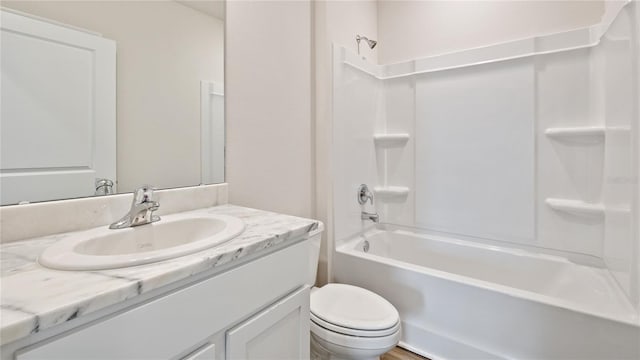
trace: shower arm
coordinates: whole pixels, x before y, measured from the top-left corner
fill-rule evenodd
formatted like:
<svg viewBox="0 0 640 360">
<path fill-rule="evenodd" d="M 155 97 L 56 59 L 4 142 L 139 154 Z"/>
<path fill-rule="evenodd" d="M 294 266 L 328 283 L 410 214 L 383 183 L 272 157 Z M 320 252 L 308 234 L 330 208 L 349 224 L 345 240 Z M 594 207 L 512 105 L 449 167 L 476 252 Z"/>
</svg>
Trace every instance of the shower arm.
<svg viewBox="0 0 640 360">
<path fill-rule="evenodd" d="M 375 40 L 371 40 L 364 36 L 362 36 L 358 34 L 356 37 L 357 47 L 358 55 L 360 55 L 360 43 L 362 40 L 366 41 L 367 45 L 372 49 L 377 45 L 377 41 Z"/>
</svg>

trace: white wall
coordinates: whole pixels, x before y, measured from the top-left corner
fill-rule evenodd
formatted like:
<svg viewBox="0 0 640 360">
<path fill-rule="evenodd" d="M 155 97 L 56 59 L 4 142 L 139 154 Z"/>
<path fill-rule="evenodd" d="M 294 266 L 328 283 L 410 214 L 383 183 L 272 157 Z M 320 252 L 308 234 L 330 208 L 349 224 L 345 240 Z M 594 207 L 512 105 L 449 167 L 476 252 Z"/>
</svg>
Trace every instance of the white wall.
<svg viewBox="0 0 640 360">
<path fill-rule="evenodd" d="M 373 185 L 409 186 L 410 192 L 405 204 L 388 204 L 379 199 L 376 206 L 383 222 L 404 225 L 489 243 L 500 242 L 565 256 L 575 261 L 607 267 L 633 302 L 638 305 L 640 281 L 638 267 L 638 134 L 639 112 L 637 103 L 640 45 L 638 25 L 632 14 L 639 4 L 633 2 L 620 13 L 600 42 L 595 46 L 491 63 L 474 64 L 474 54 L 505 56 L 504 46 L 488 47 L 432 58 L 428 61 L 414 61 L 388 66 L 375 66 L 360 59 L 354 54 L 336 57 L 333 112 L 334 128 L 334 232 L 337 242 L 359 230 L 358 211 L 350 196 L 351 189 L 361 182 L 373 181 Z M 371 135 L 386 128 L 390 132 L 407 132 L 412 136 L 404 149 L 385 150 L 384 156 L 373 150 Z M 604 127 L 604 136 L 560 138 L 547 135 L 546 131 L 567 128 Z M 547 205 L 549 199 L 569 200 L 604 209 L 604 214 L 586 214 Z M 374 74 L 396 74 L 404 72 L 406 76 L 376 81 Z M 470 61 L 465 67 L 442 69 L 457 61 L 456 57 Z M 592 34 L 604 26 L 583 31 Z M 369 75 L 348 63 L 369 70 Z"/>
<path fill-rule="evenodd" d="M 326 224 L 326 230 L 324 234 L 318 274 L 319 283 L 324 283 L 328 280 L 330 253 L 333 249 L 333 218 L 332 183 L 333 171 L 331 159 L 331 153 L 333 137 L 332 120 L 332 104 L 331 100 L 333 95 L 332 72 L 332 43 L 340 44 L 354 51 L 358 48 L 355 39 L 356 34 L 377 38 L 377 2 L 373 0 L 365 1 L 314 1 L 315 23 L 314 33 L 315 65 L 315 139 L 316 143 L 315 166 L 316 171 L 315 204 L 315 217 Z M 377 49 L 371 50 L 362 45 L 361 50 L 363 55 L 375 62 L 377 58 Z"/>
<path fill-rule="evenodd" d="M 354 226 L 361 226 L 355 214 L 347 220 L 337 214 L 342 210 L 352 208 L 350 193 L 342 194 L 344 201 L 335 192 L 341 190 L 331 188 L 332 169 L 340 164 L 332 164 L 325 148 L 331 146 L 332 133 L 339 135 L 331 126 L 331 112 L 336 110 L 331 102 L 330 44 L 334 42 L 351 50 L 356 51 L 355 34 L 363 34 L 379 41 L 378 46 L 372 51 L 363 46 L 361 50 L 368 61 L 383 64 L 478 46 L 589 25 L 597 22 L 602 14 L 603 6 L 601 2 L 514 2 L 500 1 L 462 2 L 438 1 L 317 1 L 316 6 L 316 139 L 317 143 L 316 168 L 317 177 L 316 196 L 316 215 L 327 224 L 327 242 L 332 250 L 334 240 L 331 236 L 337 234 L 344 235 L 355 228 L 339 229 L 333 228 L 352 220 Z M 383 176 L 374 172 L 375 176 L 389 185 L 408 185 L 412 192 L 405 203 L 378 204 L 378 211 L 392 221 L 403 223 L 413 222 L 414 211 L 413 194 L 413 158 L 409 159 L 397 154 L 402 152 L 409 153 L 415 139 L 410 139 L 405 150 L 386 150 L 388 154 L 376 153 L 377 161 L 386 161 L 387 174 Z M 413 85 L 399 80 L 384 82 L 384 107 L 377 109 L 387 116 L 391 113 L 402 114 L 393 121 L 389 121 L 386 125 L 390 131 L 413 131 L 413 101 L 405 95 L 413 92 Z M 368 161 L 350 163 L 352 171 L 367 174 Z M 376 120 L 370 119 L 372 128 L 363 129 L 361 134 L 373 131 Z M 344 149 L 346 158 L 355 154 L 350 149 Z M 330 265 L 330 257 L 326 260 L 321 256 L 321 271 L 325 261 Z M 326 199 L 336 199 L 334 205 Z M 338 213 L 331 213 L 332 207 Z M 488 28 L 487 23 L 495 24 Z M 402 184 L 400 178 L 406 178 Z"/>
<path fill-rule="evenodd" d="M 378 4 L 378 60 L 380 64 L 388 64 L 507 41 L 535 36 L 587 26 L 598 22 L 604 10 L 603 1 L 400 1 L 380 0 Z"/>
<path fill-rule="evenodd" d="M 172 1 L 2 1 L 3 6 L 100 33 L 105 37 L 117 41 L 117 172 L 119 192 L 130 191 L 142 184 L 149 183 L 160 188 L 200 184 L 200 80 L 224 82 L 224 23 L 218 19 Z"/>
<path fill-rule="evenodd" d="M 604 118 L 607 129 L 604 150 L 604 170 L 602 198 L 606 208 L 603 255 L 606 264 L 622 287 L 632 299 L 636 307 L 640 301 L 638 258 L 637 250 L 640 245 L 640 240 L 634 230 L 640 222 L 636 200 L 639 185 L 637 160 L 640 156 L 638 152 L 638 134 L 632 133 L 640 124 L 637 98 L 639 90 L 637 80 L 632 76 L 640 71 L 640 36 L 638 20 L 633 13 L 640 4 L 636 3 L 628 6 L 614 21 L 598 47 L 593 50 L 595 78 L 600 89 L 601 104 L 598 115 Z"/>
<path fill-rule="evenodd" d="M 226 67 L 227 181 L 230 185 L 229 198 L 231 203 L 289 214 L 309 217 L 313 215 L 314 149 L 312 114 L 312 9 L 310 1 L 228 1 L 226 16 Z"/>
<path fill-rule="evenodd" d="M 603 237 L 602 220 L 568 216 L 545 206 L 546 198 L 564 198 L 596 203 L 600 201 L 603 149 L 601 144 L 569 144 L 553 141 L 544 134 L 548 127 L 602 125 L 602 119 L 591 115 L 589 104 L 595 102 L 590 93 L 590 61 L 588 49 L 473 66 L 385 80 L 378 80 L 337 60 L 334 69 L 336 79 L 334 113 L 334 174 L 335 235 L 338 242 L 360 230 L 359 211 L 350 195 L 359 183 L 408 187 L 409 195 L 403 199 L 377 198 L 376 207 L 383 222 L 408 226 L 483 241 L 497 241 L 602 257 Z M 386 149 L 373 147 L 373 132 L 410 133 L 410 140 L 403 146 Z M 352 55 L 347 55 L 347 62 L 366 68 L 367 64 Z M 372 72 L 386 73 L 390 67 L 369 66 Z M 412 62 L 394 67 L 410 69 Z"/>
<path fill-rule="evenodd" d="M 593 114 L 591 106 L 600 100 L 591 90 L 596 85 L 592 83 L 590 49 L 585 49 L 540 56 L 536 57 L 536 183 L 537 223 L 536 244 L 542 247 L 569 251 L 601 257 L 603 244 L 603 218 L 574 216 L 554 210 L 545 204 L 545 199 L 550 198 L 572 199 L 596 204 L 601 201 L 601 183 L 603 166 L 603 142 L 574 143 L 564 140 L 551 138 L 545 135 L 547 128 L 561 127 L 604 126 L 602 118 Z"/>
<path fill-rule="evenodd" d="M 368 66 L 354 53 L 343 49 L 334 54 L 333 142 L 333 160 L 332 167 L 334 171 L 333 182 L 334 214 L 334 235 L 336 240 L 341 240 L 352 236 L 373 225 L 371 221 L 361 221 L 361 211 L 374 212 L 380 201 L 374 201 L 375 207 L 368 203 L 361 207 L 356 196 L 359 185 L 367 184 L 371 190 L 382 183 L 384 176 L 382 163 L 384 159 L 376 151 L 373 140 L 374 134 L 384 132 L 385 120 L 382 115 L 383 83 L 369 74 L 345 64 L 344 60 L 364 66 Z"/>
<path fill-rule="evenodd" d="M 530 242 L 534 236 L 534 177 L 535 145 L 533 132 L 535 119 L 534 68 L 532 58 L 432 73 L 406 80 L 415 82 L 415 147 L 415 226 L 441 232 L 504 241 Z M 388 116 L 388 122 L 395 121 L 395 116 Z"/>
</svg>

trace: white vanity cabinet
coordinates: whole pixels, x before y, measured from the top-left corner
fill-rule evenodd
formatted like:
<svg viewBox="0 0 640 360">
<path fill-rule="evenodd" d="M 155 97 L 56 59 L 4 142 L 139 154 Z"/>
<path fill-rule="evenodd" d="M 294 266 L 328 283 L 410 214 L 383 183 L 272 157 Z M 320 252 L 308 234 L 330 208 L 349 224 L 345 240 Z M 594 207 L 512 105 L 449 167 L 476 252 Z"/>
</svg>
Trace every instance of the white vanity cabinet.
<svg viewBox="0 0 640 360">
<path fill-rule="evenodd" d="M 211 360 L 228 359 L 309 359 L 309 288 L 305 283 L 308 265 L 309 241 L 303 241 L 192 284 L 187 284 L 159 295 L 141 304 L 125 305 L 120 309 L 104 309 L 110 312 L 98 319 L 57 334 L 50 328 L 51 336 L 36 341 L 22 340 L 12 346 L 10 354 L 3 353 L 2 359 L 33 360 L 63 359 L 67 360 L 114 359 L 148 360 L 165 359 Z"/>
<path fill-rule="evenodd" d="M 298 359 L 309 358 L 310 332 L 309 307 L 309 289 L 305 287 L 281 300 L 267 309 L 228 331 L 226 335 L 226 358 L 231 360 L 274 359 Z"/>
</svg>

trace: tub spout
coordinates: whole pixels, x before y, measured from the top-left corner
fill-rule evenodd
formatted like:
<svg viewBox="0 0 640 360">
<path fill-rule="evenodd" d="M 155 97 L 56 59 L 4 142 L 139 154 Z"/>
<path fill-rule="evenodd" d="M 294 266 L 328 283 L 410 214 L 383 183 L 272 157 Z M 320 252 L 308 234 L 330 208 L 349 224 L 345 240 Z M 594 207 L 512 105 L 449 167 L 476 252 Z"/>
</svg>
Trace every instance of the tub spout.
<svg viewBox="0 0 640 360">
<path fill-rule="evenodd" d="M 363 211 L 361 214 L 361 219 L 364 220 L 370 220 L 375 223 L 378 223 L 379 221 L 379 215 L 376 213 L 370 213 Z"/>
</svg>

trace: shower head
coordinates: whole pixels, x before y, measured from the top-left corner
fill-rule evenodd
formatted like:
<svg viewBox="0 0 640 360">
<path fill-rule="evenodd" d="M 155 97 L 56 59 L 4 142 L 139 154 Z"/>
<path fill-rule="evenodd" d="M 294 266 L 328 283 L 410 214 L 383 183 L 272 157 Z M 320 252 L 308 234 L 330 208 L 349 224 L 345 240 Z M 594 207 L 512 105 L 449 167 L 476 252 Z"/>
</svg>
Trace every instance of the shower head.
<svg viewBox="0 0 640 360">
<path fill-rule="evenodd" d="M 356 35 L 356 39 L 358 46 L 358 55 L 360 50 L 359 48 L 361 40 L 365 40 L 368 46 L 372 49 L 377 45 L 377 41 L 375 40 L 371 40 L 364 36 Z"/>
<path fill-rule="evenodd" d="M 371 49 L 372 49 L 377 45 L 377 41 L 373 40 L 371 40 L 367 39 L 367 42 L 370 48 Z"/>
</svg>

